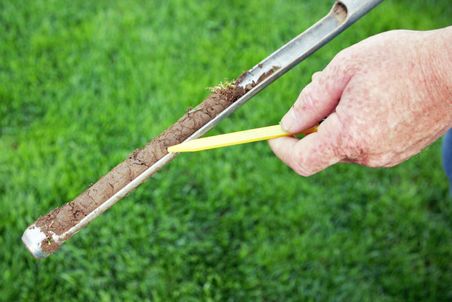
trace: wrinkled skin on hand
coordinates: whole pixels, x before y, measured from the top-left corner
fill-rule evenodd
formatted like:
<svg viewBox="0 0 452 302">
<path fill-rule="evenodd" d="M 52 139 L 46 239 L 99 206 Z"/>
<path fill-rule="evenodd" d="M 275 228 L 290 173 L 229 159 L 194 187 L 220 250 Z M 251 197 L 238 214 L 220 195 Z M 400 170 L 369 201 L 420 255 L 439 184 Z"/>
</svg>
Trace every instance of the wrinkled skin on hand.
<svg viewBox="0 0 452 302">
<path fill-rule="evenodd" d="M 323 71 L 315 73 L 312 78 L 312 82 L 303 89 L 294 105 L 282 119 L 281 124 L 284 129 L 292 133 L 297 133 L 318 123 L 326 117 L 319 127 L 318 132 L 307 136 L 300 140 L 292 137 L 270 140 L 271 147 L 277 156 L 301 175 L 308 176 L 318 172 L 338 162 L 352 162 L 371 167 L 390 167 L 398 164 L 416 154 L 446 132 L 452 125 L 452 26 L 444 29 L 424 32 L 406 31 L 392 31 L 374 36 L 340 52 Z"/>
</svg>

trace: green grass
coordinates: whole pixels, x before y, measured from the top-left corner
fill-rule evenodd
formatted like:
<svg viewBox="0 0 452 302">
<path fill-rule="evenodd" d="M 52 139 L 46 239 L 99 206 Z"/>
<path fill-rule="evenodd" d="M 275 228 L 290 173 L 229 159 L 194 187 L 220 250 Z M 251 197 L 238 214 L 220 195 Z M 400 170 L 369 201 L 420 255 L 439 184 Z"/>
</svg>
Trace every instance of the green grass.
<svg viewBox="0 0 452 302">
<path fill-rule="evenodd" d="M 265 142 L 182 156 L 78 234 L 55 255 L 43 261 L 33 259 L 19 240 L 24 229 L 39 216 L 75 197 L 128 154 L 174 122 L 190 106 L 194 106 L 208 94 L 207 88 L 235 77 L 307 27 L 328 11 L 331 1 L 270 0 L 226 1 L 0 1 L 0 300 L 11 301 L 300 301 L 450 301 L 452 297 L 452 203 L 447 198 L 447 184 L 440 165 L 440 146 L 438 142 L 418 156 L 394 169 L 371 169 L 348 165 L 339 165 L 311 178 L 298 177 L 274 157 Z M 405 1 L 388 1 L 262 93 L 215 129 L 215 133 L 275 124 L 285 112 L 313 72 L 324 67 L 338 51 L 375 33 L 396 28 L 429 29 L 447 26 L 452 18 L 450 1 Z"/>
</svg>

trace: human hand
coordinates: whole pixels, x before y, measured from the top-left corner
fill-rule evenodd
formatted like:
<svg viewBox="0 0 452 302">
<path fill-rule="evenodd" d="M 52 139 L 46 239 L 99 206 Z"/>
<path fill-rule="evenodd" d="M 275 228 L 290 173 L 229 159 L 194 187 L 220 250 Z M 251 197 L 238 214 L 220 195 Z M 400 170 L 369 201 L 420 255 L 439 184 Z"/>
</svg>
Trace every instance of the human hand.
<svg viewBox="0 0 452 302">
<path fill-rule="evenodd" d="M 392 167 L 414 155 L 433 142 L 452 127 L 452 26 L 441 30 L 421 32 L 399 30 L 388 32 L 371 37 L 340 52 L 323 71 L 314 74 L 311 83 L 304 88 L 297 100 L 281 121 L 282 128 L 291 133 L 296 133 L 313 126 L 327 117 L 320 125 L 317 133 L 311 134 L 300 140 L 290 137 L 271 140 L 270 145 L 275 154 L 299 174 L 305 176 L 314 174 L 338 162 L 352 162 L 371 167 Z"/>
</svg>

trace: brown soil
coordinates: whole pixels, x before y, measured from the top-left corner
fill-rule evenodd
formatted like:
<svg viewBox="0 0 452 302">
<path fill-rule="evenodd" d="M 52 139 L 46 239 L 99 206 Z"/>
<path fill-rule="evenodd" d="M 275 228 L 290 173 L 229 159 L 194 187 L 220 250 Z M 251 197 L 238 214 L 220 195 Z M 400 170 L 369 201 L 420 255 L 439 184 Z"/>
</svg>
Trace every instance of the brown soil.
<svg viewBox="0 0 452 302">
<path fill-rule="evenodd" d="M 232 84 L 225 87 L 215 89 L 204 101 L 195 108 L 190 110 L 180 119 L 161 134 L 148 143 L 145 147 L 136 150 L 129 155 L 127 159 L 118 165 L 75 199 L 59 208 L 55 209 L 46 215 L 39 218 L 35 223 L 48 237 L 40 243 L 42 250 L 50 254 L 59 248 L 58 244 L 52 241 L 51 236 L 52 232 L 59 235 L 68 230 L 95 209 L 152 165 L 168 153 L 167 148 L 172 145 L 179 144 L 241 97 L 248 91 L 274 72 L 278 68 L 274 68 L 259 78 L 258 82 L 242 88 L 237 85 L 242 77 Z"/>
</svg>

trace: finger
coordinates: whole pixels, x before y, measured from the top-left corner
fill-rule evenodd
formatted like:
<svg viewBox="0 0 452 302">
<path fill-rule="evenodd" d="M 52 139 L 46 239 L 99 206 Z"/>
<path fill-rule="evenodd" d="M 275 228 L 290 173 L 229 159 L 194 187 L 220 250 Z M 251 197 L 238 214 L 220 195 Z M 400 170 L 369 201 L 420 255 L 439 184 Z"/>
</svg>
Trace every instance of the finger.
<svg viewBox="0 0 452 302">
<path fill-rule="evenodd" d="M 289 166 L 292 161 L 292 154 L 296 144 L 299 142 L 299 139 L 292 137 L 281 137 L 283 138 L 278 138 L 270 140 L 269 139 L 269 144 L 272 150 L 278 158 Z"/>
<path fill-rule="evenodd" d="M 322 71 L 314 74 L 311 81 L 301 92 L 295 103 L 282 119 L 281 124 L 283 129 L 291 133 L 298 133 L 303 130 L 313 126 L 319 122 L 334 110 L 344 90 L 351 78 L 353 73 L 350 68 L 347 68 L 348 60 L 344 60 L 345 55 L 340 55 L 333 59 L 329 65 Z"/>
<path fill-rule="evenodd" d="M 340 151 L 340 123 L 335 113 L 333 113 L 320 125 L 318 132 L 308 135 L 300 140 L 293 138 L 287 137 L 275 139 L 270 141 L 270 145 L 274 153 L 297 173 L 304 176 L 309 176 L 321 171 L 334 164 L 339 162 L 344 158 Z"/>
</svg>

